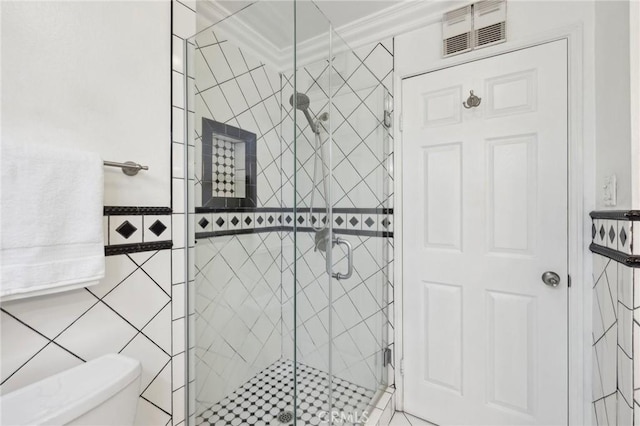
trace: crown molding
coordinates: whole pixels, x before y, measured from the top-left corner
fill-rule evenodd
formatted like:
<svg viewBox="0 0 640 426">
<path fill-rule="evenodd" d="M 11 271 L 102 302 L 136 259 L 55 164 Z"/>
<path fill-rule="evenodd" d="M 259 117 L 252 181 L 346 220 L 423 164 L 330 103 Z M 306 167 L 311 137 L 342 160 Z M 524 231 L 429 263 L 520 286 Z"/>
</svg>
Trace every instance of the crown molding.
<svg viewBox="0 0 640 426">
<path fill-rule="evenodd" d="M 337 28 L 333 29 L 343 43 L 334 44 L 333 54 L 356 48 L 418 29 L 441 21 L 443 13 L 464 1 L 441 1 L 409 0 L 392 6 Z M 298 44 L 297 51 L 297 59 L 298 65 L 302 65 L 312 63 L 328 57 L 326 49 L 328 35 L 324 34 Z M 293 50 L 291 45 L 284 50 L 290 55 Z"/>
<path fill-rule="evenodd" d="M 227 9 L 219 4 L 211 0 L 198 1 L 198 15 L 202 15 L 198 33 L 214 26 L 217 33 L 228 39 L 244 51 L 259 59 L 264 63 L 278 71 L 284 71 L 287 67 L 287 59 L 281 48 L 270 42 L 257 32 L 249 25 L 239 18 L 232 18 L 233 14 Z"/>
<path fill-rule="evenodd" d="M 467 2 L 459 0 L 442 1 L 408 0 L 394 5 L 340 27 L 334 28 L 334 37 L 339 37 L 344 43 L 334 43 L 333 50 L 334 55 L 341 52 L 411 31 L 440 21 L 444 12 Z M 240 19 L 228 18 L 232 14 L 223 7 L 210 0 L 199 1 L 198 13 L 202 13 L 209 23 L 216 25 L 225 36 L 240 47 L 281 72 L 292 71 L 294 46 L 278 47 L 267 40 Z M 327 58 L 328 34 L 325 33 L 299 43 L 295 52 L 298 66 L 315 62 Z"/>
</svg>

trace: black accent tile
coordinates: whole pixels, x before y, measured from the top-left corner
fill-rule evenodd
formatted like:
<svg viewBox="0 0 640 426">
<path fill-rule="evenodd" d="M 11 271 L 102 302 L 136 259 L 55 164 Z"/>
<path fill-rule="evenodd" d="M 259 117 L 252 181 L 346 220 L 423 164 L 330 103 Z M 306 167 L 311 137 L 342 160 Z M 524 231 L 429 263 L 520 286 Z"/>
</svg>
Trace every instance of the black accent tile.
<svg viewBox="0 0 640 426">
<path fill-rule="evenodd" d="M 235 216 L 231 219 L 231 223 L 235 226 L 239 223 L 239 219 Z"/>
<path fill-rule="evenodd" d="M 599 233 L 601 239 L 604 239 L 605 233 L 606 233 L 604 229 L 604 227 L 605 226 L 601 225 Z"/>
<path fill-rule="evenodd" d="M 126 215 L 166 215 L 172 213 L 172 209 L 168 207 L 155 207 L 121 206 L 104 206 L 103 210 L 103 214 L 111 216 Z"/>
<path fill-rule="evenodd" d="M 589 247 L 590 251 L 601 255 L 622 264 L 632 268 L 640 268 L 640 256 L 634 255 L 630 255 L 623 252 L 600 245 L 599 244 L 591 243 Z"/>
<path fill-rule="evenodd" d="M 304 218 L 301 214 L 300 217 L 299 215 L 297 221 L 300 225 L 301 224 L 304 222 Z"/>
<path fill-rule="evenodd" d="M 589 214 L 592 219 L 610 219 L 617 220 L 636 221 L 640 221 L 640 210 L 621 210 L 617 211 L 611 210 L 607 210 L 603 211 L 593 211 Z"/>
<path fill-rule="evenodd" d="M 117 232 L 126 239 L 130 238 L 137 230 L 137 228 L 132 224 L 128 221 L 125 220 L 122 224 L 116 228 L 116 232 Z"/>
<path fill-rule="evenodd" d="M 376 222 L 370 217 L 368 217 L 365 221 L 364 223 L 368 226 L 367 227 L 371 228 L 371 226 Z"/>
<path fill-rule="evenodd" d="M 204 217 L 202 217 L 200 221 L 198 223 L 202 229 L 206 228 L 209 223 L 209 221 Z"/>
<path fill-rule="evenodd" d="M 390 224 L 390 220 L 389 222 L 388 218 L 386 218 L 380 223 L 382 224 L 384 228 L 388 228 Z"/>
<path fill-rule="evenodd" d="M 612 244 L 615 238 L 616 234 L 616 233 L 612 225 L 610 228 L 609 235 L 610 241 Z"/>
<path fill-rule="evenodd" d="M 351 225 L 355 227 L 359 222 L 357 218 L 354 216 L 352 216 L 352 217 L 349 221 Z"/>
<path fill-rule="evenodd" d="M 148 229 L 156 235 L 156 236 L 160 236 L 167 228 L 160 220 L 156 220 Z"/>
<path fill-rule="evenodd" d="M 123 254 L 141 252 L 150 251 L 154 251 L 172 248 L 172 241 L 168 240 L 169 241 L 163 241 L 143 243 L 123 244 L 108 246 L 105 247 L 105 256 L 121 255 Z"/>
<path fill-rule="evenodd" d="M 291 231 L 291 228 L 279 226 L 274 226 L 272 227 L 246 228 L 242 229 L 216 230 L 209 232 L 202 232 L 194 234 L 196 239 L 210 238 L 214 237 L 232 235 L 263 233 Z M 334 228 L 334 233 L 337 234 L 370 237 L 394 238 L 393 232 L 361 229 L 350 229 Z M 298 227 L 296 231 L 301 232 L 315 233 L 316 231 L 311 227 Z"/>
<path fill-rule="evenodd" d="M 263 221 L 264 223 L 264 218 L 261 216 L 259 216 L 256 220 L 260 226 L 261 224 L 262 226 Z"/>
<path fill-rule="evenodd" d="M 596 225 L 592 223 L 592 239 L 594 239 L 596 235 L 597 231 L 595 226 Z"/>
<path fill-rule="evenodd" d="M 252 220 L 250 216 L 247 216 L 244 221 L 246 225 L 250 225 L 252 222 Z"/>
<path fill-rule="evenodd" d="M 223 226 L 225 222 L 223 218 L 221 217 L 219 217 L 215 223 L 219 226 L 217 227 L 221 227 Z"/>
<path fill-rule="evenodd" d="M 289 224 L 291 223 L 293 219 L 292 220 L 291 216 L 287 215 L 285 221 L 286 221 L 288 225 Z"/>
<path fill-rule="evenodd" d="M 619 236 L 620 236 L 620 240 L 622 244 L 622 246 L 625 246 L 627 238 L 627 235 L 625 230 L 623 226 L 622 229 Z"/>
<path fill-rule="evenodd" d="M 271 215 L 270 214 L 267 220 L 270 223 L 268 224 L 273 224 L 274 220 L 275 220 L 273 216 Z"/>
<path fill-rule="evenodd" d="M 338 216 L 335 220 L 335 221 L 338 226 L 342 225 L 342 224 L 344 221 L 341 216 Z"/>
</svg>

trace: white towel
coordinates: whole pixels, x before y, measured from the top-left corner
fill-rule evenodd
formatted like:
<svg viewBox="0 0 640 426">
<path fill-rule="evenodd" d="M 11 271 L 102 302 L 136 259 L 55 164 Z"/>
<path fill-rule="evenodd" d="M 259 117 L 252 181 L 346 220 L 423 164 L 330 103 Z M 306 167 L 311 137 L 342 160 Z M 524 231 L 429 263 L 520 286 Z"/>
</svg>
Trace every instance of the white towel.
<svg viewBox="0 0 640 426">
<path fill-rule="evenodd" d="M 2 301 L 70 290 L 95 284 L 104 277 L 105 269 L 103 233 L 103 162 L 97 154 L 55 148 L 45 144 L 19 144 L 2 141 L 1 159 L 0 230 L 0 297 Z"/>
</svg>

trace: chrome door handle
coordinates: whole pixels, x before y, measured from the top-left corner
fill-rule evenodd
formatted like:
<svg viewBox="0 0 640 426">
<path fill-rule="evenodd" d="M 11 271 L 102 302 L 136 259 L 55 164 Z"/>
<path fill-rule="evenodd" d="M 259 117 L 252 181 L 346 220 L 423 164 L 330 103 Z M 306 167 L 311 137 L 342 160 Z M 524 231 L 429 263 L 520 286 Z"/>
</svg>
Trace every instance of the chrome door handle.
<svg viewBox="0 0 640 426">
<path fill-rule="evenodd" d="M 327 265 L 327 272 L 334 278 L 340 280 L 348 279 L 352 276 L 353 268 L 353 251 L 351 243 L 347 240 L 338 237 L 333 239 L 333 246 L 340 245 L 346 246 L 347 250 L 347 261 L 348 265 L 347 268 L 347 272 L 344 274 L 337 272 L 333 272 L 332 267 L 329 260 L 330 256 L 326 255 Z"/>
<path fill-rule="evenodd" d="M 551 287 L 556 287 L 559 285 L 560 281 L 560 276 L 556 273 L 552 271 L 547 271 L 542 274 L 541 278 L 543 282 L 547 285 Z"/>
</svg>

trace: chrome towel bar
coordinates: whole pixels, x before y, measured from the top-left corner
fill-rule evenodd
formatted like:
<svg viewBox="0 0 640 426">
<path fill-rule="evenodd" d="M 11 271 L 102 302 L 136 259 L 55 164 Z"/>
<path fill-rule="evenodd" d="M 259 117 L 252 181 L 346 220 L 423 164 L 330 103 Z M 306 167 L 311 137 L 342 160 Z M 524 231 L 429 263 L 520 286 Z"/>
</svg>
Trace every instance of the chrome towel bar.
<svg viewBox="0 0 640 426">
<path fill-rule="evenodd" d="M 144 166 L 134 162 L 128 161 L 124 163 L 115 162 L 109 161 L 104 161 L 104 166 L 113 167 L 117 167 L 121 168 L 123 173 L 129 176 L 133 176 L 137 174 L 141 170 L 148 170 L 149 168 L 148 166 Z"/>
</svg>

